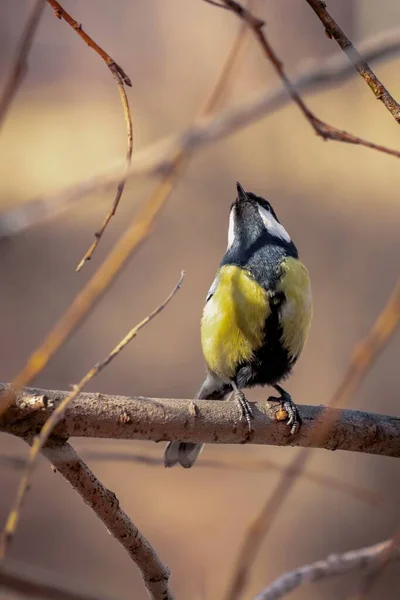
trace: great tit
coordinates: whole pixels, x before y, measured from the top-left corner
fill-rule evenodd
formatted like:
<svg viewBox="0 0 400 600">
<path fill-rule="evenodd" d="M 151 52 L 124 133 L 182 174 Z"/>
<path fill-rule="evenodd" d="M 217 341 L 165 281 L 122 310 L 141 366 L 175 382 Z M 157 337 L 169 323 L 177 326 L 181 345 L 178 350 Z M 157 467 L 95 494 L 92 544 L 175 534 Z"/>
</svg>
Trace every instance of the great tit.
<svg viewBox="0 0 400 600">
<path fill-rule="evenodd" d="M 237 182 L 237 197 L 230 210 L 227 249 L 207 295 L 201 323 L 201 339 L 207 374 L 206 378 L 196 398 L 222 400 L 233 393 L 240 408 L 241 417 L 246 420 L 251 431 L 252 410 L 242 390 L 258 385 L 271 385 L 280 395 L 269 399 L 279 401 L 287 416 L 292 435 L 299 430 L 300 420 L 297 408 L 291 397 L 279 384 L 288 377 L 306 342 L 312 318 L 312 300 L 310 282 L 307 269 L 299 259 L 297 249 L 286 230 L 279 221 L 270 203 L 265 199 L 245 190 Z M 177 442 L 169 442 L 165 450 L 164 463 L 167 468 L 179 464 L 186 468 L 192 467 L 204 444 Z"/>
</svg>

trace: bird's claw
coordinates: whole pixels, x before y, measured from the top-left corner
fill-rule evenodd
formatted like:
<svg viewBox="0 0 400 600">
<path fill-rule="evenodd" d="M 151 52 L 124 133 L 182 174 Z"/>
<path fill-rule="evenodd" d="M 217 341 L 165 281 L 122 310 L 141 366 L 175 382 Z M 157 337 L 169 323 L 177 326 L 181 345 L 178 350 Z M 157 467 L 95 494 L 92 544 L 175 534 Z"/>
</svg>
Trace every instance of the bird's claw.
<svg viewBox="0 0 400 600">
<path fill-rule="evenodd" d="M 282 409 L 288 414 L 287 423 L 289 426 L 291 435 L 296 434 L 300 428 L 301 422 L 298 410 L 296 405 L 291 398 L 287 399 L 282 398 L 281 403 Z"/>
<path fill-rule="evenodd" d="M 239 405 L 242 414 L 242 418 L 246 420 L 250 433 L 252 430 L 251 420 L 254 419 L 253 411 L 250 406 L 243 393 L 240 391 L 237 393 L 235 393 L 236 400 Z"/>
<path fill-rule="evenodd" d="M 290 434 L 292 435 L 296 434 L 299 430 L 301 425 L 301 420 L 298 409 L 291 397 L 290 394 L 283 390 L 282 390 L 280 398 L 273 397 L 269 397 L 269 401 L 280 402 L 281 410 L 287 414 L 286 421 L 290 428 Z"/>
</svg>

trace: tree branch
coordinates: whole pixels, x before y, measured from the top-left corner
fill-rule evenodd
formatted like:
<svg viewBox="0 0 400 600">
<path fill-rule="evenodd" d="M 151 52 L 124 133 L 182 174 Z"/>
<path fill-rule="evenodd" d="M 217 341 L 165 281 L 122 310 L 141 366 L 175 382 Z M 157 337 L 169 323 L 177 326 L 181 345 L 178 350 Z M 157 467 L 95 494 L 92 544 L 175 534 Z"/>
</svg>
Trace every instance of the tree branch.
<svg viewBox="0 0 400 600">
<path fill-rule="evenodd" d="M 121 67 L 112 58 L 109 54 L 105 51 L 85 32 L 80 23 L 79 23 L 70 15 L 63 8 L 57 0 L 47 0 L 47 3 L 53 8 L 56 18 L 64 20 L 72 27 L 85 43 L 95 51 L 104 61 L 114 76 L 117 74 L 119 79 L 125 84 L 130 87 L 132 87 L 131 80 Z"/>
<path fill-rule="evenodd" d="M 265 91 L 227 110 L 222 111 L 211 118 L 203 118 L 180 135 L 166 138 L 157 143 L 136 152 L 126 173 L 127 177 L 143 175 L 152 176 L 166 175 L 174 167 L 176 154 L 180 150 L 194 152 L 209 144 L 231 135 L 258 120 L 286 106 L 291 100 L 284 85 L 280 85 L 276 88 Z M 108 190 L 116 184 L 125 173 L 125 167 L 119 168 L 88 178 L 55 194 L 32 200 L 16 208 L 3 213 L 0 217 L 0 239 L 19 233 L 34 225 L 52 217 L 69 208 L 84 196 L 94 192 Z M 339 84 L 351 78 L 355 70 L 342 55 L 338 54 L 322 61 L 308 61 L 291 78 L 293 86 L 300 92 L 307 93 L 320 91 Z M 371 38 L 360 45 L 360 51 L 368 62 L 386 60 L 399 54 L 400 50 L 400 30 L 394 30 Z M 400 158 L 400 151 L 364 141 L 371 148 L 388 154 Z"/>
<path fill-rule="evenodd" d="M 140 532 L 121 507 L 115 494 L 106 488 L 96 477 L 68 443 L 59 444 L 55 442 L 41 450 L 42 454 L 48 458 L 58 471 L 72 486 L 79 494 L 87 505 L 93 510 L 117 541 L 121 544 L 140 570 L 151 600 L 174 600 L 174 597 L 168 586 L 168 582 L 170 574 L 169 570 L 161 561 L 149 542 Z"/>
<path fill-rule="evenodd" d="M 241 4 L 235 0 L 222 0 L 226 7 L 228 8 L 242 20 L 248 24 L 260 46 L 266 58 L 271 63 L 293 101 L 298 107 L 317 135 L 325 141 L 329 140 L 358 145 L 362 145 L 372 148 L 371 143 L 348 132 L 334 127 L 318 118 L 305 103 L 294 84 L 286 73 L 282 62 L 277 55 L 268 40 L 263 30 L 264 22 L 257 18 L 249 11 L 243 8 Z M 384 89 L 382 85 L 382 94 Z"/>
<path fill-rule="evenodd" d="M 276 420 L 277 404 L 265 401 L 254 404 L 253 434 L 249 440 L 247 426 L 240 422 L 237 406 L 232 402 L 201 401 L 104 395 L 96 393 L 81 393 L 69 407 L 63 420 L 54 430 L 55 435 L 62 438 L 77 437 L 88 437 L 118 439 L 136 439 L 157 441 L 178 440 L 189 442 L 222 443 L 245 443 L 287 446 L 317 447 L 332 450 L 337 449 L 396 457 L 400 457 L 400 418 L 353 410 L 328 409 L 322 406 L 298 406 L 303 422 L 299 435 L 291 436 L 286 424 Z M 15 394 L 12 404 L 0 420 L 0 430 L 23 438 L 36 434 L 60 403 L 68 396 L 69 392 L 26 388 Z M 334 423 L 328 436 L 316 438 L 315 432 L 327 414 L 331 416 Z M 13 394 L 10 386 L 3 386 L 2 393 Z"/>
<path fill-rule="evenodd" d="M 306 0 L 307 2 L 314 11 L 322 23 L 329 38 L 334 38 L 335 40 L 346 55 L 351 63 L 372 90 L 376 98 L 382 102 L 398 123 L 400 123 L 400 106 L 391 95 L 372 70 L 343 31 L 340 28 L 326 9 L 326 2 L 319 0 Z"/>
<path fill-rule="evenodd" d="M 131 112 L 125 86 L 132 86 L 131 80 L 117 63 L 83 30 L 82 25 L 75 20 L 56 0 L 47 0 L 48 4 L 53 8 L 55 15 L 58 19 L 62 19 L 71 26 L 74 31 L 80 36 L 82 40 L 100 56 L 109 68 L 117 85 L 122 104 L 127 131 L 126 167 L 128 167 L 131 161 L 133 146 L 133 129 Z M 78 265 L 76 270 L 79 271 L 86 261 L 90 260 L 107 226 L 117 209 L 125 187 L 126 182 L 126 178 L 124 177 L 118 182 L 116 194 L 110 209 L 106 215 L 100 228 L 95 234 L 95 239 L 86 253 Z"/>
<path fill-rule="evenodd" d="M 258 594 L 254 600 L 279 600 L 292 591 L 304 584 L 335 576 L 342 575 L 357 570 L 365 569 L 371 565 L 374 565 L 386 550 L 390 542 L 386 541 L 375 545 L 339 554 L 332 554 L 325 559 L 301 567 L 290 572 L 285 573 L 273 582 L 273 583 Z M 400 557 L 400 549 L 398 549 L 391 556 L 391 560 L 398 560 Z"/>
</svg>

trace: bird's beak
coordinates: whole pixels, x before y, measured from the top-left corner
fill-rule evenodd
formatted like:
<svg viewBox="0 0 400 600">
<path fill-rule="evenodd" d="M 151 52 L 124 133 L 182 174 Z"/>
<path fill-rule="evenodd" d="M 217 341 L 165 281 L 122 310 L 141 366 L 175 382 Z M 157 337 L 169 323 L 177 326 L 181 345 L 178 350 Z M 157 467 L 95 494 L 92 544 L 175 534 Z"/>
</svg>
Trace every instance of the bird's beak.
<svg viewBox="0 0 400 600">
<path fill-rule="evenodd" d="M 238 200 L 242 201 L 247 200 L 247 196 L 245 191 L 239 182 L 236 183 L 236 184 L 238 196 Z"/>
</svg>

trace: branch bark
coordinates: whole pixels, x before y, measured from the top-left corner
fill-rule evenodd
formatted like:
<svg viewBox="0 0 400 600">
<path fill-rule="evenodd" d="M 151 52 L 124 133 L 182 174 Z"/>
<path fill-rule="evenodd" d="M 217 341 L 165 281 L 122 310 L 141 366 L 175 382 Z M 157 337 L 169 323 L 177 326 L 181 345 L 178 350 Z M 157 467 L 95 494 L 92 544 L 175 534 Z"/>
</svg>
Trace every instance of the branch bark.
<svg viewBox="0 0 400 600">
<path fill-rule="evenodd" d="M 222 443 L 246 443 L 285 446 L 315 447 L 330 450 L 338 449 L 400 458 L 400 418 L 352 410 L 328 409 L 322 406 L 299 406 L 303 424 L 298 435 L 290 436 L 287 424 L 276 421 L 275 414 L 279 405 L 265 401 L 254 404 L 253 432 L 249 440 L 246 424 L 241 424 L 235 403 L 231 402 L 201 401 L 104 395 L 97 393 L 81 393 L 69 407 L 63 421 L 57 425 L 54 434 L 63 439 L 71 437 L 88 437 L 118 439 L 139 439 L 156 441 L 179 440 L 189 442 Z M 0 430 L 23 438 L 37 434 L 57 406 L 66 398 L 69 392 L 27 388 L 14 395 L 13 402 L 0 421 Z M 329 415 L 332 417 L 332 428 L 327 436 L 315 436 L 315 432 Z M 11 386 L 3 385 L 1 394 L 13 393 Z"/>
<path fill-rule="evenodd" d="M 326 2 L 319 0 L 306 0 L 322 23 L 329 38 L 333 38 L 338 44 L 348 58 L 350 62 L 371 89 L 377 99 L 381 101 L 386 108 L 392 115 L 399 124 L 400 122 L 400 105 L 392 96 L 357 50 L 351 41 L 344 32 L 338 25 L 326 9 Z"/>
<path fill-rule="evenodd" d="M 48 458 L 58 471 L 71 485 L 79 494 L 87 505 L 96 513 L 108 530 L 123 547 L 136 564 L 140 570 L 151 600 L 174 600 L 174 596 L 170 590 L 168 584 L 170 574 L 169 570 L 161 561 L 149 542 L 141 533 L 121 507 L 115 494 L 106 488 L 96 477 L 68 443 L 61 443 L 53 442 L 41 450 L 42 454 Z"/>
<path fill-rule="evenodd" d="M 285 573 L 273 582 L 273 583 L 258 594 L 254 600 L 279 600 L 295 589 L 304 584 L 339 575 L 342 575 L 357 570 L 364 569 L 376 563 L 389 546 L 390 542 L 386 541 L 367 547 L 339 554 L 333 554 L 324 559 L 301 567 L 290 572 Z M 396 552 L 391 555 L 391 560 L 400 559 L 400 550 L 396 548 Z"/>
</svg>

